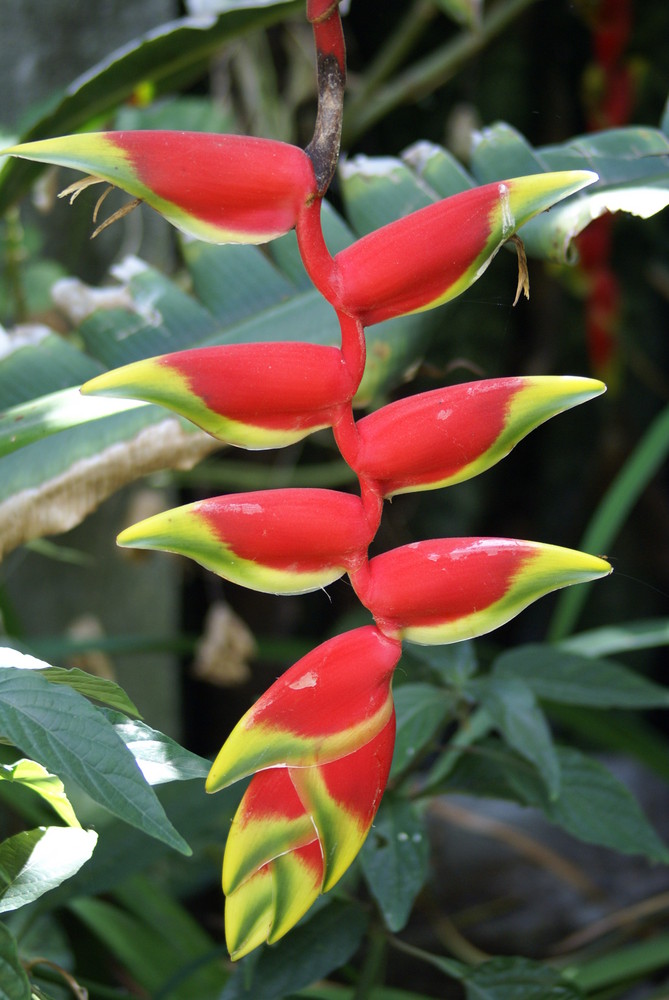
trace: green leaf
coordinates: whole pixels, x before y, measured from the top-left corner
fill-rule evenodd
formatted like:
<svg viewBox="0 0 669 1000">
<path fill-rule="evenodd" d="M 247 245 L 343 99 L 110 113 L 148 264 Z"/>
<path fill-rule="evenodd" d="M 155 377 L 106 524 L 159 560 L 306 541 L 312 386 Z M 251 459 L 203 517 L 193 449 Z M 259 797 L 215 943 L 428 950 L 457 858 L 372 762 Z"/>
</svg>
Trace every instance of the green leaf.
<svg viewBox="0 0 669 1000">
<path fill-rule="evenodd" d="M 172 1000 L 217 1000 L 228 977 L 221 961 L 224 951 L 199 925 L 183 906 L 153 880 L 135 876 L 114 893 L 114 902 L 91 899 L 78 899 L 70 903 L 70 908 L 105 947 L 151 997 L 168 997 Z"/>
<path fill-rule="evenodd" d="M 579 546 L 585 552 L 604 552 L 608 551 L 636 503 L 669 454 L 669 406 L 665 406 L 650 424 L 609 487 L 589 521 Z M 591 587 L 586 584 L 564 592 L 558 597 L 549 631 L 550 641 L 559 641 L 567 637 L 575 625 Z"/>
<path fill-rule="evenodd" d="M 579 839 L 631 855 L 643 854 L 653 861 L 669 862 L 669 850 L 649 822 L 635 798 L 623 784 L 603 765 L 573 748 L 557 747 L 557 753 L 561 774 L 560 793 L 557 799 L 549 799 L 543 783 L 534 769 L 522 758 L 505 750 L 501 742 L 491 739 L 478 746 L 478 754 L 463 755 L 444 784 L 447 790 L 488 797 L 507 799 L 541 809 L 549 819 Z"/>
<path fill-rule="evenodd" d="M 497 958 L 479 965 L 463 977 L 467 1000 L 579 1000 L 583 995 L 577 987 L 562 976 L 560 972 L 541 963 L 522 958 Z"/>
<path fill-rule="evenodd" d="M 545 784 L 549 797 L 554 800 L 560 791 L 560 767 L 549 727 L 529 685 L 522 678 L 515 676 L 492 676 L 471 683 L 468 688 L 471 695 L 479 700 L 495 726 L 509 745 L 535 766 Z"/>
<path fill-rule="evenodd" d="M 367 926 L 367 917 L 359 907 L 337 901 L 333 901 L 297 927 L 286 937 L 261 953 L 242 960 L 220 996 L 220 1000 L 279 1000 L 316 981 L 324 978 L 347 962 L 361 945 Z"/>
<path fill-rule="evenodd" d="M 478 668 L 474 643 L 468 639 L 461 642 L 449 644 L 444 646 L 421 646 L 413 645 L 404 655 L 411 659 L 420 661 L 429 667 L 433 675 L 440 679 L 445 686 L 454 688 L 458 691 L 463 688 L 465 682 L 475 674 Z"/>
<path fill-rule="evenodd" d="M 413 763 L 424 749 L 432 744 L 454 707 L 454 702 L 446 692 L 428 683 L 402 684 L 394 690 L 394 698 L 396 717 L 396 738 L 391 773 L 391 777 L 395 778 Z"/>
<path fill-rule="evenodd" d="M 559 703 L 589 706 L 602 709 L 609 708 L 640 709 L 669 707 L 669 690 L 650 681 L 623 666 L 609 660 L 593 658 L 546 645 L 528 645 L 502 654 L 493 665 L 494 675 L 501 679 L 518 679 L 524 682 L 537 697 Z"/>
<path fill-rule="evenodd" d="M 560 642 L 558 647 L 563 650 L 584 656 L 593 657 L 669 645 L 669 618 L 661 618 L 635 622 L 624 622 L 618 625 L 607 626 L 576 634 Z"/>
<path fill-rule="evenodd" d="M 139 711 L 127 694 L 117 683 L 106 678 L 98 677 L 78 668 L 63 668 L 51 666 L 47 666 L 41 673 L 50 683 L 68 686 L 87 698 L 94 700 L 122 712 L 141 718 Z"/>
<path fill-rule="evenodd" d="M 372 895 L 376 901 L 386 924 L 391 931 L 397 932 L 407 924 L 416 897 L 427 880 L 429 859 L 429 843 L 422 817 L 415 806 L 406 799 L 388 794 L 384 799 L 360 855 L 362 870 Z"/>
<path fill-rule="evenodd" d="M 61 780 L 56 776 L 51 774 L 40 764 L 32 760 L 22 759 L 10 765 L 0 765 L 0 780 L 6 780 L 17 783 L 35 792 L 48 803 L 67 825 L 80 828 L 80 824 L 67 797 Z"/>
<path fill-rule="evenodd" d="M 158 996 L 168 982 L 179 977 L 180 987 L 169 992 L 173 1000 L 190 1000 L 194 997 L 204 1000 L 218 1000 L 225 977 L 211 965 L 216 981 L 212 983 L 208 969 L 198 967 L 197 959 L 205 955 L 220 964 L 220 948 L 215 954 L 212 946 L 194 952 L 177 937 L 168 940 L 141 914 L 130 913 L 115 903 L 92 898 L 79 898 L 71 901 L 69 907 L 92 934 L 97 937 L 116 960 L 123 965 L 150 997 Z"/>
<path fill-rule="evenodd" d="M 603 131 L 577 137 L 564 144 L 533 149 L 524 138 L 509 125 L 499 123 L 482 131 L 473 151 L 471 166 L 473 174 L 480 183 L 549 170 L 589 168 L 599 174 L 599 182 L 525 224 L 520 233 L 528 254 L 563 262 L 573 259 L 572 240 L 594 219 L 607 212 L 624 211 L 647 219 L 669 205 L 669 170 L 667 166 L 669 139 L 659 130 L 636 126 Z"/>
<path fill-rule="evenodd" d="M 103 714 L 71 688 L 49 683 L 37 671 L 5 666 L 0 672 L 0 733 L 29 756 L 43 763 L 51 771 L 66 780 L 72 779 L 96 802 L 114 814 L 183 853 L 190 853 L 188 846 L 169 821 L 153 791 L 144 779 L 132 755 Z M 20 663 L 21 654 L 5 649 L 3 654 L 13 654 Z"/>
<path fill-rule="evenodd" d="M 211 767 L 211 762 L 189 751 L 164 734 L 139 721 L 129 719 L 120 713 L 105 711 L 104 714 L 135 758 L 148 784 L 155 785 L 167 782 L 197 779 L 205 779 Z"/>
<path fill-rule="evenodd" d="M 0 1000 L 31 1000 L 31 991 L 28 978 L 18 956 L 17 943 L 6 926 L 0 922 Z"/>
<path fill-rule="evenodd" d="M 7 839 L 0 844 L 0 912 L 13 910 L 33 901 L 77 872 L 92 855 L 97 839 L 97 832 L 68 827 L 41 827 L 34 830 L 23 832 Z"/>
<path fill-rule="evenodd" d="M 97 117 L 109 113 L 131 96 L 138 85 L 152 84 L 156 89 L 167 90 L 175 80 L 182 84 L 207 68 L 211 57 L 221 46 L 250 30 L 266 27 L 295 13 L 302 12 L 302 4 L 294 0 L 276 0 L 269 6 L 250 3 L 239 3 L 218 17 L 183 18 L 168 23 L 121 48 L 73 82 L 63 94 L 56 94 L 50 107 L 21 138 L 23 142 L 75 132 Z M 0 173 L 0 217 L 40 174 L 40 165 L 12 159 L 7 162 Z"/>
</svg>

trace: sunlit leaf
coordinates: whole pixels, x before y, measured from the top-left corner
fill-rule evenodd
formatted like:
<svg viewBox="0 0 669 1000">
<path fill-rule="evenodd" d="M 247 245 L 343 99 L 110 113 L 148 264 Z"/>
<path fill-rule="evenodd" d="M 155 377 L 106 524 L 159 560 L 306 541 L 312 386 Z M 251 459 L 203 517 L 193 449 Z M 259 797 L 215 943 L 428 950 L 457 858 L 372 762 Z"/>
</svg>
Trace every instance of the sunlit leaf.
<svg viewBox="0 0 669 1000">
<path fill-rule="evenodd" d="M 0 843 L 0 912 L 16 909 L 36 899 L 77 872 L 92 855 L 98 836 L 96 832 L 72 827 L 41 827 L 37 829 L 17 834 Z"/>
<path fill-rule="evenodd" d="M 10 765 L 0 765 L 0 779 L 15 782 L 35 792 L 49 804 L 65 823 L 72 827 L 80 827 L 79 822 L 68 799 L 62 782 L 57 776 L 50 774 L 40 763 L 27 759 L 22 759 Z"/>
</svg>

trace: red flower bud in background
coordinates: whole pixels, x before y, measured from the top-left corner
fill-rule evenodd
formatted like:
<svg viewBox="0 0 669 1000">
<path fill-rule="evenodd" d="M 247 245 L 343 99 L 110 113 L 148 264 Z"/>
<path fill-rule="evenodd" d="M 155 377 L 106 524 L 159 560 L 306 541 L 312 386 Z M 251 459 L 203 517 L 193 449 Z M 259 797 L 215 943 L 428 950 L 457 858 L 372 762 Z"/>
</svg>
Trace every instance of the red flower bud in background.
<svg viewBox="0 0 669 1000">
<path fill-rule="evenodd" d="M 372 613 L 379 628 L 390 637 L 426 644 L 449 643 L 482 635 L 504 624 L 535 600 L 553 591 L 572 584 L 587 582 L 609 574 L 612 568 L 605 560 L 581 552 L 542 543 L 502 538 L 449 538 L 412 543 L 374 557 L 352 580 L 359 597 Z"/>
<path fill-rule="evenodd" d="M 358 384 L 351 377 L 341 352 L 337 348 L 305 343 L 276 342 L 228 345 L 184 351 L 136 362 L 96 377 L 82 387 L 82 393 L 134 398 L 163 405 L 183 416 L 226 443 L 252 449 L 274 448 L 294 443 L 315 430 L 331 426 L 347 411 Z"/>
<path fill-rule="evenodd" d="M 379 493 L 386 497 L 405 492 L 425 490 L 454 484 L 481 473 L 503 458 L 526 434 L 557 413 L 588 400 L 606 390 L 602 383 L 591 379 L 574 377 L 528 376 L 515 378 L 503 378 L 456 385 L 411 396 L 387 405 L 356 423 L 360 441 L 355 470 L 361 477 L 374 482 Z"/>
<path fill-rule="evenodd" d="M 278 679 L 236 726 L 213 765 L 206 786 L 211 793 L 252 772 L 257 771 L 243 798 L 228 837 L 223 868 L 223 887 L 226 894 L 226 937 L 232 957 L 238 959 L 264 941 L 274 942 L 289 930 L 319 895 L 336 883 L 356 856 L 367 835 L 387 781 L 393 753 L 395 723 L 390 684 L 402 647 L 370 625 L 333 638 L 306 655 Z"/>
<path fill-rule="evenodd" d="M 370 529 L 359 497 L 326 489 L 296 488 L 251 492 L 203 500 L 155 515 L 123 531 L 118 538 L 118 545 L 147 549 L 164 549 L 187 556 L 234 583 L 269 593 L 297 594 L 320 589 L 365 562 L 374 528 Z"/>
<path fill-rule="evenodd" d="M 93 176 L 74 185 L 64 193 L 74 194 L 96 180 L 104 180 L 148 204 L 185 233 L 213 243 L 262 243 L 284 234 L 295 226 L 299 213 L 316 195 L 316 184 L 311 160 L 302 149 L 282 142 L 245 136 L 157 130 L 79 134 L 27 143 L 6 149 L 4 153 L 81 170 Z"/>
</svg>

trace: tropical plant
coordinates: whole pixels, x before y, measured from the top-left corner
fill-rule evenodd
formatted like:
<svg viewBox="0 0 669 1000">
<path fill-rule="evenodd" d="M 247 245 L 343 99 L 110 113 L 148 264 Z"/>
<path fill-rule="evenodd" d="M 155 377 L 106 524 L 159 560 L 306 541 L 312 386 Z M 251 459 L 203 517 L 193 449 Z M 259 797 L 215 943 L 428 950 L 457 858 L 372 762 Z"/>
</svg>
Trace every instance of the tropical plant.
<svg viewBox="0 0 669 1000">
<path fill-rule="evenodd" d="M 667 863 L 669 852 L 628 792 L 602 765 L 576 748 L 556 746 L 540 703 L 626 708 L 667 706 L 667 691 L 618 664 L 591 656 L 602 634 L 577 636 L 558 646 L 523 645 L 479 665 L 468 640 L 495 629 L 545 593 L 610 573 L 605 558 L 549 544 L 476 536 L 414 541 L 370 557 L 387 499 L 461 483 L 489 469 L 548 418 L 602 393 L 604 385 L 593 378 L 531 375 L 485 379 L 404 395 L 356 420 L 355 409 L 379 399 L 426 344 L 431 313 L 472 286 L 506 243 L 518 253 L 518 294 L 529 289 L 526 254 L 564 259 L 576 235 L 604 211 L 638 208 L 644 191 L 647 215 L 666 204 L 667 173 L 650 159 L 669 150 L 662 132 L 632 133 L 648 154 L 619 178 L 614 151 L 629 149 L 632 134 L 622 131 L 535 152 L 508 126 L 492 130 L 476 151 L 469 176 L 444 149 L 423 143 L 397 162 L 347 164 L 343 186 L 360 231 L 356 238 L 323 201 L 337 167 L 346 69 L 339 5 L 308 0 L 318 66 L 318 111 L 314 136 L 305 149 L 275 140 L 179 131 L 113 131 L 25 141 L 5 153 L 88 172 L 62 192 L 73 200 L 92 183 L 118 186 L 134 197 L 96 228 L 96 234 L 144 201 L 197 242 L 183 244 L 197 297 L 142 265 L 135 265 L 126 292 L 160 310 L 138 325 L 135 311 L 94 313 L 79 327 L 80 345 L 56 338 L 21 357 L 10 356 L 0 377 L 37 374 L 50 390 L 36 399 L 30 388 L 1 417 L 8 547 L 73 523 L 118 486 L 155 468 L 191 464 L 223 443 L 254 449 L 285 447 L 328 428 L 358 492 L 302 487 L 264 489 L 199 500 L 148 518 L 120 533 L 119 545 L 180 552 L 233 583 L 275 594 L 304 594 L 346 576 L 372 622 L 345 629 L 305 654 L 276 681 L 235 727 L 212 765 L 146 725 L 119 686 L 6 649 L 2 666 L 2 735 L 30 759 L 9 759 L 4 769 L 12 791 L 26 785 L 57 811 L 61 825 L 43 823 L 9 837 L 2 846 L 3 907 L 16 918 L 2 928 L 7 997 L 26 997 L 50 988 L 29 979 L 42 959 L 24 957 L 32 921 L 61 903 L 117 956 L 152 996 L 291 996 L 348 961 L 367 933 L 368 918 L 348 871 L 356 856 L 391 942 L 463 984 L 468 996 L 577 997 L 612 980 L 587 966 L 562 969 L 524 959 L 490 959 L 456 947 L 452 957 L 431 954 L 391 937 L 405 926 L 428 873 L 426 806 L 442 793 L 459 790 L 531 804 L 580 839 Z M 154 887 L 141 880 L 152 850 L 142 845 L 117 889 L 111 855 L 123 841 L 118 829 L 82 830 L 61 780 L 73 781 L 91 800 L 166 847 L 188 853 L 187 837 L 234 813 L 223 861 L 227 946 L 244 973 L 224 968 L 217 946 L 167 894 L 149 904 Z M 207 775 L 207 791 L 217 791 L 253 774 L 242 795 L 231 788 L 211 812 L 199 781 L 168 789 L 184 824 L 178 833 L 151 786 Z M 333 996 L 384 996 L 371 924 L 370 957 L 353 988 L 333 987 Z M 245 255 L 244 283 L 269 305 L 219 293 L 235 255 Z M 666 626 L 625 629 L 606 651 L 661 642 Z M 664 414 L 642 456 L 646 479 L 663 453 Z M 11 160 L 0 180 L 0 196 L 10 197 L 31 174 Z M 387 192 L 400 188 L 406 211 L 388 220 Z M 562 639 L 576 611 L 562 604 L 553 630 Z M 86 489 L 64 512 L 59 501 L 78 478 Z M 597 551 L 603 534 L 604 505 L 585 548 Z M 51 506 L 37 519 L 25 491 Z M 225 34 L 233 14 L 218 18 L 212 38 Z M 644 969 L 654 967 L 662 944 L 654 944 Z M 632 498 L 629 472 L 616 491 Z M 254 246 L 276 240 L 273 258 Z M 163 966 L 169 940 L 182 942 Z M 405 681 L 390 689 L 400 661 Z M 64 360 L 64 376 L 43 369 Z M 430 649 L 454 642 L 454 653 Z M 114 887 L 113 901 L 95 898 Z"/>
</svg>

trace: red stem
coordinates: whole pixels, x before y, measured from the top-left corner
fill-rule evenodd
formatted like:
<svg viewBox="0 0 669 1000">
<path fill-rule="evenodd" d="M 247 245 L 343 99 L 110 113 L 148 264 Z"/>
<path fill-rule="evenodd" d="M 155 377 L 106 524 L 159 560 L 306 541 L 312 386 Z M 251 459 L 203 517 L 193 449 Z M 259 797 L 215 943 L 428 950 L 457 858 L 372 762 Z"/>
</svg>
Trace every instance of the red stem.
<svg viewBox="0 0 669 1000">
<path fill-rule="evenodd" d="M 322 199 L 319 197 L 303 207 L 298 216 L 296 224 L 296 233 L 299 251 L 306 271 L 316 288 L 330 304 L 335 306 L 339 298 L 335 266 L 334 261 L 326 245 L 321 226 L 321 207 Z"/>
</svg>

